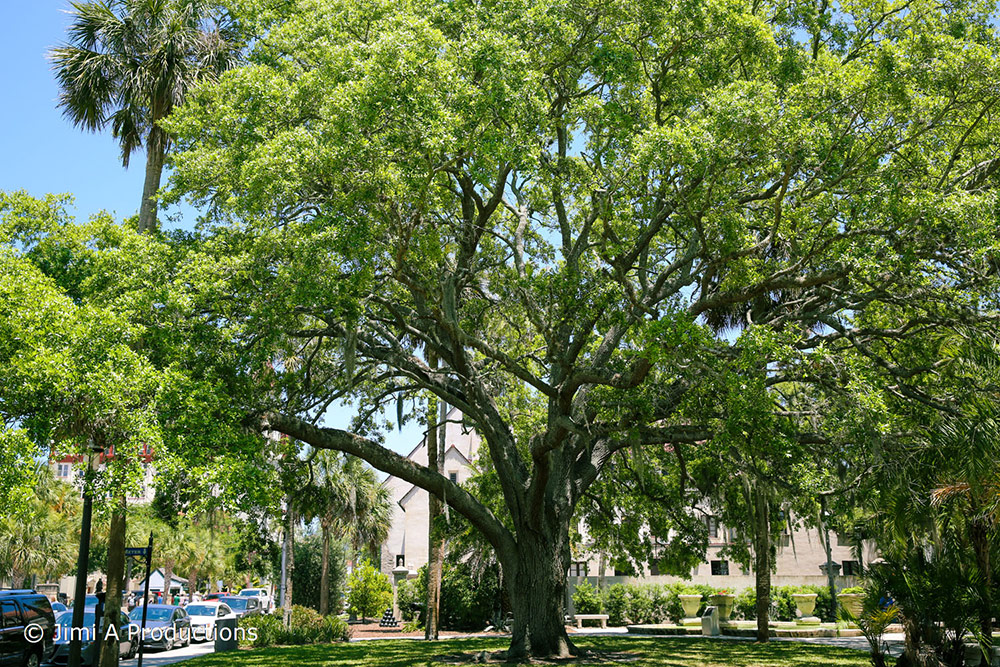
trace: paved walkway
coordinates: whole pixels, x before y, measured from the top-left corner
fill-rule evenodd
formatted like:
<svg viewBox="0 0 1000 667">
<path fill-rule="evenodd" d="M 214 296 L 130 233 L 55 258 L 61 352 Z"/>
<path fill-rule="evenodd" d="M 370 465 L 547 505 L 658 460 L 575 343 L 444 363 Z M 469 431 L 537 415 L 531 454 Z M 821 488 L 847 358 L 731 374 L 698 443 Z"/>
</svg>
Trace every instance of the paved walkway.
<svg viewBox="0 0 1000 667">
<path fill-rule="evenodd" d="M 146 649 L 143 658 L 143 667 L 154 667 L 182 662 L 191 658 L 214 652 L 214 642 L 209 642 L 197 644 L 192 643 L 190 646 L 169 651 L 153 650 Z M 120 661 L 121 667 L 135 667 L 138 659 Z"/>
</svg>

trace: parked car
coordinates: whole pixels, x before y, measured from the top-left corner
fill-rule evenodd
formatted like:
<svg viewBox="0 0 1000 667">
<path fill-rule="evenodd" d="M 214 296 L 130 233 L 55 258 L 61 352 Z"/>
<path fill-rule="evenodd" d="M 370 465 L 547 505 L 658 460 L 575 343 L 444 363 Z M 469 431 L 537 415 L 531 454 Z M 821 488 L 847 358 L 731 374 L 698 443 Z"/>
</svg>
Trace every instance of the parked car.
<svg viewBox="0 0 1000 667">
<path fill-rule="evenodd" d="M 251 616 L 263 614 L 263 608 L 258 598 L 252 597 L 228 596 L 218 600 L 230 607 L 238 619 L 246 616 Z"/>
<path fill-rule="evenodd" d="M 269 613 L 272 608 L 272 600 L 266 588 L 245 588 L 239 591 L 239 597 L 256 597 L 261 603 L 262 609 L 264 613 Z"/>
<path fill-rule="evenodd" d="M 203 596 L 203 601 L 209 601 L 213 600 L 217 601 L 222 598 L 231 596 L 231 594 L 227 592 L 219 592 L 217 593 L 210 593 Z"/>
<path fill-rule="evenodd" d="M 67 611 L 68 607 L 64 604 L 60 602 L 51 602 L 50 604 L 54 614 L 58 614 L 60 612 Z"/>
<path fill-rule="evenodd" d="M 85 630 L 81 635 L 81 665 L 97 665 L 96 644 L 94 640 L 99 633 L 103 640 L 105 635 L 100 626 L 104 619 L 95 620 L 95 607 L 85 608 L 82 626 Z M 68 610 L 60 613 L 56 620 L 58 628 L 55 644 L 55 652 L 50 662 L 54 665 L 68 665 L 70 644 L 73 635 L 71 633 L 73 612 Z M 124 659 L 130 659 L 134 657 L 138 650 L 137 634 L 130 633 L 130 621 L 127 615 L 120 613 L 118 632 L 120 657 Z"/>
<path fill-rule="evenodd" d="M 56 628 L 55 618 L 48 599 L 43 595 L 29 589 L 0 591 L 0 665 L 16 665 L 28 667 L 36 667 L 50 658 L 54 650 L 54 639 Z M 38 641 L 28 641 L 37 636 Z"/>
<path fill-rule="evenodd" d="M 171 650 L 176 647 L 189 645 L 191 641 L 191 624 L 190 619 L 184 609 L 178 606 L 161 604 L 150 604 L 145 606 L 146 612 L 146 628 L 142 638 L 143 646 Z M 133 626 L 141 627 L 144 607 L 138 606 L 128 615 Z"/>
<path fill-rule="evenodd" d="M 190 619 L 191 627 L 191 639 L 196 642 L 205 641 L 213 638 L 217 619 L 232 617 L 236 617 L 235 613 L 226 603 L 215 601 L 207 601 L 209 602 L 191 603 L 185 609 Z"/>
</svg>

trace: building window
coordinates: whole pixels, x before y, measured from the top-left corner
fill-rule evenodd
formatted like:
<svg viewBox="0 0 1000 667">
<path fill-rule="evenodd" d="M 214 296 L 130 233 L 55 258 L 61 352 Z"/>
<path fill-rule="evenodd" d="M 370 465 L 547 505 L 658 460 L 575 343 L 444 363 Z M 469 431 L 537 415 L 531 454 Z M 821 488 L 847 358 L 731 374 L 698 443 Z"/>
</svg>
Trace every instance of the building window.
<svg viewBox="0 0 1000 667">
<path fill-rule="evenodd" d="M 722 560 L 713 560 L 711 563 L 711 574 L 714 576 L 725 576 L 729 575 L 729 565 L 728 561 Z"/>
<path fill-rule="evenodd" d="M 790 546 L 791 540 L 791 536 L 786 533 L 782 533 L 779 537 L 779 546 L 786 547 Z"/>
<path fill-rule="evenodd" d="M 838 532 L 836 535 L 836 546 L 853 546 L 850 536 L 843 535 Z"/>
<path fill-rule="evenodd" d="M 583 577 L 587 576 L 587 563 L 583 561 L 571 563 L 568 574 L 568 576 L 577 577 Z"/>
<path fill-rule="evenodd" d="M 67 463 L 59 463 L 57 466 L 57 477 L 61 479 L 65 479 L 69 477 L 71 473 L 71 465 Z"/>
<path fill-rule="evenodd" d="M 706 517 L 706 523 L 708 531 L 708 536 L 712 538 L 718 538 L 719 534 L 719 527 L 718 520 L 714 517 Z"/>
<path fill-rule="evenodd" d="M 449 472 L 449 479 L 452 483 L 457 484 L 458 484 L 458 473 L 456 472 Z"/>
<path fill-rule="evenodd" d="M 842 572 L 843 576 L 859 576 L 861 573 L 860 562 L 853 560 L 844 560 L 842 563 Z"/>
</svg>

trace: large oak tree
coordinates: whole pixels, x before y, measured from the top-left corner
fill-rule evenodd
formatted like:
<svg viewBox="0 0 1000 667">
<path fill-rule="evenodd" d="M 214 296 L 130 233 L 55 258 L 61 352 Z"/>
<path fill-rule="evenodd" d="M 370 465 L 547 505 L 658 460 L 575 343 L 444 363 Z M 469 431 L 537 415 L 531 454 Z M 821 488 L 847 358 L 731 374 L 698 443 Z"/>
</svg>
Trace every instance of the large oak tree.
<svg viewBox="0 0 1000 667">
<path fill-rule="evenodd" d="M 884 372 L 899 395 L 929 402 L 909 371 L 893 364 L 882 343 L 914 327 L 942 327 L 977 314 L 974 300 L 960 298 L 992 280 L 996 226 L 998 57 L 993 30 L 976 2 L 819 3 L 520 0 L 479 2 L 300 0 L 262 9 L 248 2 L 238 18 L 257 34 L 248 64 L 203 87 L 165 125 L 180 139 L 173 188 L 211 207 L 212 233 L 188 280 L 206 319 L 235 337 L 245 380 L 258 387 L 244 408 L 268 427 L 318 447 L 345 451 L 437 495 L 481 531 L 501 561 L 515 615 L 510 657 L 572 654 L 562 615 L 573 516 L 582 497 L 619 450 L 699 442 L 712 435 L 686 411 L 691 391 L 705 385 L 707 358 L 728 352 L 710 325 L 719 318 L 764 325 L 803 359 L 766 382 L 807 381 L 838 346 L 856 350 Z M 499 514 L 436 471 L 410 461 L 380 445 L 383 409 L 427 394 L 458 407 L 483 438 L 505 503 Z M 350 398 L 358 411 L 350 429 L 321 424 L 330 404 Z M 878 318 L 883 309 L 906 305 L 904 322 Z"/>
</svg>

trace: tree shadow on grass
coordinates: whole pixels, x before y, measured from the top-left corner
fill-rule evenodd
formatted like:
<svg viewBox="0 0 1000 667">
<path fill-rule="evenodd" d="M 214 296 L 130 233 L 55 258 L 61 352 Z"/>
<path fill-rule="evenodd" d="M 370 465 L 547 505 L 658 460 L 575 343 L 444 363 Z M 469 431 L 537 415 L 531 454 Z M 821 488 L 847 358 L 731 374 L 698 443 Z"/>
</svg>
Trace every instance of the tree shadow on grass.
<svg viewBox="0 0 1000 667">
<path fill-rule="evenodd" d="M 865 652 L 819 645 L 788 642 L 757 644 L 753 642 L 691 638 L 590 637 L 573 639 L 578 646 L 591 653 L 575 660 L 543 663 L 578 666 L 613 667 L 617 664 L 626 667 L 810 667 L 865 667 L 868 663 Z M 483 664 L 481 653 L 492 654 L 507 649 L 507 640 L 475 638 L 429 642 L 418 640 L 392 640 L 358 641 L 340 644 L 248 650 L 203 656 L 185 663 L 184 667 L 450 667 Z"/>
</svg>

